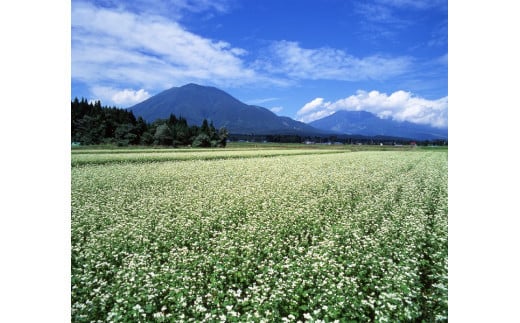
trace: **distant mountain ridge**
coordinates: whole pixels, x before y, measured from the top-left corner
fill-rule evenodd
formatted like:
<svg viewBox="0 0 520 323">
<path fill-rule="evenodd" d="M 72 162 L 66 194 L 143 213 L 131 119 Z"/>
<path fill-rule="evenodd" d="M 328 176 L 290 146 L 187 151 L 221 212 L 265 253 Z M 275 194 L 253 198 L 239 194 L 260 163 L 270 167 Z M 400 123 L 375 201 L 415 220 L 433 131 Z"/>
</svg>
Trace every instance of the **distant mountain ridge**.
<svg viewBox="0 0 520 323">
<path fill-rule="evenodd" d="M 341 134 L 352 135 L 375 136 L 385 136 L 407 138 L 418 140 L 431 140 L 448 139 L 448 128 L 437 128 L 427 125 L 412 123 L 407 121 L 401 122 L 390 119 L 383 119 L 372 113 L 365 111 L 338 111 L 333 114 L 324 118 L 310 122 L 309 125 L 324 131 L 332 131 Z"/>
<path fill-rule="evenodd" d="M 216 128 L 226 127 L 230 134 L 259 135 L 274 135 L 325 136 L 336 135 L 343 137 L 354 136 L 403 138 L 417 140 L 448 140 L 448 128 L 440 129 L 425 125 L 408 122 L 401 122 L 390 119 L 382 119 L 372 113 L 365 111 L 338 111 L 331 115 L 307 124 L 285 117 L 278 116 L 268 109 L 258 106 L 245 104 L 227 93 L 217 88 L 190 83 L 180 87 L 173 87 L 129 108 L 136 117 L 140 116 L 148 122 L 168 118 L 172 113 L 176 116 L 185 118 L 190 125 L 200 125 L 205 119 L 213 123 Z"/>
<path fill-rule="evenodd" d="M 180 87 L 175 87 L 164 91 L 144 101 L 129 108 L 136 116 L 140 116 L 148 122 L 152 122 L 159 118 L 168 118 L 171 114 L 185 118 L 190 125 L 200 125 L 204 119 L 213 122 L 215 128 L 226 127 L 229 133 L 244 134 L 289 134 L 306 135 L 321 134 L 325 133 L 306 124 L 287 117 L 278 116 L 266 108 L 245 104 L 223 91 L 214 87 L 204 86 L 191 83 Z"/>
</svg>

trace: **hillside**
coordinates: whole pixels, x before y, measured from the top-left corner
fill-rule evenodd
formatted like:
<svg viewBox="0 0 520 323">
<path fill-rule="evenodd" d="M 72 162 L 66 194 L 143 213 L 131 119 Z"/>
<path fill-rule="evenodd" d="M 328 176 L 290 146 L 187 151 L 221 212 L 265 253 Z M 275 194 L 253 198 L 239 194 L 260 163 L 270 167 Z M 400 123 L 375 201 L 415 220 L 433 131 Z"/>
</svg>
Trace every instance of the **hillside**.
<svg viewBox="0 0 520 323">
<path fill-rule="evenodd" d="M 217 88 L 193 84 L 189 84 L 179 87 L 175 87 L 164 91 L 144 101 L 129 108 L 136 116 L 142 116 L 148 123 L 160 118 L 168 118 L 170 114 L 185 118 L 190 125 L 199 125 L 206 119 L 214 124 L 216 128 L 226 127 L 230 133 L 245 134 L 285 134 L 312 135 L 325 132 L 316 129 L 304 123 L 296 121 L 290 118 L 278 116 L 266 108 L 246 104 L 238 100 L 227 93 Z"/>
<path fill-rule="evenodd" d="M 435 128 L 430 126 L 408 122 L 401 122 L 390 119 L 382 119 L 369 112 L 363 111 L 338 111 L 331 115 L 309 123 L 312 126 L 323 131 L 330 131 L 342 134 L 352 135 L 375 136 L 383 136 L 407 138 L 418 140 L 427 140 L 448 139 L 448 132 L 447 128 Z"/>
</svg>

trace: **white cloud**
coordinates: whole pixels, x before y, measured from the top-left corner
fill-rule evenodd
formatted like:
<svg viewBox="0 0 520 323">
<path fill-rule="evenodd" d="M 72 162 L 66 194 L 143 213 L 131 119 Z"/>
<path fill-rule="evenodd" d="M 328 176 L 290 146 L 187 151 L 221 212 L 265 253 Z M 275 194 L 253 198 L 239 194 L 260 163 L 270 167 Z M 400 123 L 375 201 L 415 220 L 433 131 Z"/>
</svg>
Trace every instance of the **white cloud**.
<svg viewBox="0 0 520 323">
<path fill-rule="evenodd" d="M 136 90 L 128 89 L 120 90 L 109 87 L 102 87 L 98 86 L 92 88 L 92 91 L 95 96 L 100 99 L 102 103 L 107 102 L 111 102 L 115 103 L 119 107 L 128 107 L 143 101 L 150 97 L 149 93 L 143 89 Z"/>
<path fill-rule="evenodd" d="M 401 26 L 407 23 L 402 19 L 401 19 L 396 15 L 392 9 L 388 7 L 383 5 L 366 2 L 358 2 L 354 4 L 354 11 L 368 21 L 373 22 L 396 25 L 391 27 L 397 27 Z"/>
<path fill-rule="evenodd" d="M 112 99 L 115 103 L 124 105 L 135 104 L 143 101 L 149 98 L 150 94 L 143 89 L 136 91 L 131 90 L 127 89 L 123 89 L 125 90 L 115 93 L 112 97 Z"/>
<path fill-rule="evenodd" d="M 109 67 L 103 74 L 110 78 L 110 70 L 120 71 L 122 67 L 138 69 L 150 66 L 155 72 L 164 71 L 159 75 L 176 74 L 197 76 L 204 78 L 235 77 L 244 74 L 246 78 L 255 74 L 252 70 L 244 69 L 238 56 L 244 54 L 243 50 L 231 47 L 228 43 L 209 40 L 184 30 L 179 24 L 157 16 L 139 16 L 133 13 L 112 11 L 88 6 L 81 6 L 72 12 L 73 32 L 73 64 L 81 68 L 85 63 L 95 67 Z M 73 67 L 73 78 L 76 71 Z"/>
<path fill-rule="evenodd" d="M 257 105 L 269 102 L 278 100 L 280 98 L 271 97 L 273 98 L 264 98 L 248 100 L 247 103 L 251 105 Z"/>
<path fill-rule="evenodd" d="M 427 45 L 433 47 L 446 46 L 448 42 L 448 21 L 446 20 L 441 23 L 434 27 L 434 28 L 431 33 L 431 38 L 428 42 Z"/>
<path fill-rule="evenodd" d="M 274 42 L 270 49 L 271 58 L 257 61 L 256 66 L 264 69 L 274 74 L 282 73 L 296 79 L 309 79 L 313 80 L 324 79 L 350 81 L 373 80 L 385 80 L 391 77 L 404 74 L 411 68 L 412 59 L 408 57 L 387 57 L 380 55 L 375 55 L 364 57 L 354 57 L 341 50 L 326 47 L 314 49 L 306 49 L 301 47 L 297 42 L 283 41 Z"/>
<path fill-rule="evenodd" d="M 297 113 L 297 115 L 304 115 L 309 113 L 309 112 L 319 108 L 323 108 L 327 106 L 329 104 L 324 104 L 323 101 L 325 99 L 321 98 L 315 98 L 315 99 L 310 102 L 309 102 L 302 107 Z"/>
<path fill-rule="evenodd" d="M 271 111 L 275 113 L 278 113 L 282 111 L 283 109 L 284 108 L 280 106 L 278 107 L 273 107 L 269 109 Z"/>
<path fill-rule="evenodd" d="M 167 0 L 155 1 L 152 6 L 149 0 L 116 1 L 110 0 L 96 0 L 96 5 L 102 7 L 114 10 L 125 11 L 136 13 L 157 14 L 169 17 L 176 19 L 180 19 L 186 12 L 199 13 L 209 11 L 211 16 L 212 12 L 223 13 L 228 12 L 231 6 L 228 0 Z M 75 4 L 89 1 L 73 0 L 73 4 Z"/>
<path fill-rule="evenodd" d="M 200 12 L 210 10 L 215 10 L 219 12 L 224 12 L 228 11 L 229 7 L 227 1 L 223 0 L 169 0 L 165 2 L 165 6 L 174 6 L 180 9 L 195 12 Z M 149 1 L 145 0 L 147 1 L 143 1 L 149 8 Z"/>
<path fill-rule="evenodd" d="M 402 13 L 406 11 L 437 10 L 447 10 L 447 0 L 371 0 L 367 1 L 358 1 L 353 3 L 353 12 L 359 16 L 359 24 L 362 32 L 361 37 L 376 43 L 382 40 L 387 40 L 392 39 L 399 43 L 399 35 L 406 29 L 412 28 L 416 25 L 417 21 L 407 14 Z M 446 36 L 438 35 L 438 40 L 441 45 L 447 42 L 441 38 Z M 440 31 L 447 33 L 446 31 Z"/>
<path fill-rule="evenodd" d="M 440 6 L 447 5 L 447 0 L 376 0 L 376 2 L 394 7 L 401 8 L 409 8 L 422 10 Z"/>
<path fill-rule="evenodd" d="M 72 67 L 71 71 L 72 79 L 91 84 L 102 84 L 115 87 L 128 87 L 160 90 L 187 82 L 199 82 L 222 84 L 241 84 L 258 81 L 269 82 L 268 78 L 260 75 L 250 68 L 246 67 L 241 57 L 248 53 L 243 49 L 234 47 L 226 42 L 207 39 L 187 31 L 178 23 L 156 15 L 144 13 L 135 13 L 117 8 L 102 8 L 81 2 L 73 3 L 71 19 L 72 23 Z M 178 5 L 195 6 L 198 1 L 175 1 Z M 201 1 L 205 4 L 209 6 L 210 1 Z"/>
<path fill-rule="evenodd" d="M 310 122 L 330 115 L 340 110 L 361 111 L 367 111 L 375 114 L 382 118 L 391 118 L 398 121 L 407 121 L 416 123 L 427 124 L 436 127 L 447 127 L 448 119 L 448 96 L 435 100 L 430 100 L 419 97 L 413 96 L 412 93 L 400 90 L 395 92 L 390 95 L 376 91 L 366 91 L 358 90 L 355 95 L 332 102 L 325 102 L 323 98 L 317 98 L 304 105 L 297 113 L 298 121 Z"/>
</svg>

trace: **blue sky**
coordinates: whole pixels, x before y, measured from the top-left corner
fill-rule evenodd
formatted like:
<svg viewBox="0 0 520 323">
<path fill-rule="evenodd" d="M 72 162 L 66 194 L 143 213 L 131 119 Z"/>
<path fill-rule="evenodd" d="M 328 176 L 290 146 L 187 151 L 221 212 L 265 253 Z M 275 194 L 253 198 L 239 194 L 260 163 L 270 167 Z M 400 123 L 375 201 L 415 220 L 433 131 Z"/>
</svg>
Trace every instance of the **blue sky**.
<svg viewBox="0 0 520 323">
<path fill-rule="evenodd" d="M 278 114 L 306 122 L 327 116 L 339 110 L 367 110 L 382 117 L 446 127 L 448 122 L 448 0 L 365 0 L 361 1 L 327 0 L 264 0 L 260 1 L 216 0 L 114 1 L 110 0 L 90 1 L 73 0 L 71 7 L 71 97 L 99 100 L 105 105 L 128 107 L 171 87 L 192 83 L 218 87 L 245 103 L 263 106 Z"/>
</svg>

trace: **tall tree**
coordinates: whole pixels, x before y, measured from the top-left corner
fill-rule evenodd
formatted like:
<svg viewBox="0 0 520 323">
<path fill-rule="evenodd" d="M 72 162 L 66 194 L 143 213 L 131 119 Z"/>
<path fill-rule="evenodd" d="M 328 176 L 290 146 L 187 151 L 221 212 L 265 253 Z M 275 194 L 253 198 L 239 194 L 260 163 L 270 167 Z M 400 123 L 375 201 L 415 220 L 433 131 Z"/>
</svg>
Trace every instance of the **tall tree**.
<svg viewBox="0 0 520 323">
<path fill-rule="evenodd" d="M 154 143 L 161 145 L 171 146 L 173 143 L 173 138 L 171 133 L 171 129 L 169 128 L 167 124 L 162 124 L 157 127 L 154 137 L 155 140 Z"/>
<path fill-rule="evenodd" d="M 205 134 L 209 136 L 210 134 L 210 128 L 207 119 L 204 119 L 201 126 L 200 131 L 201 134 Z"/>
<path fill-rule="evenodd" d="M 219 135 L 218 133 L 219 139 L 219 143 L 221 147 L 226 147 L 228 135 L 228 132 L 226 128 L 224 127 L 223 127 L 219 129 Z"/>
</svg>

